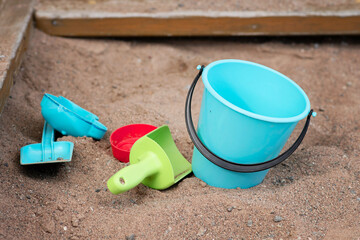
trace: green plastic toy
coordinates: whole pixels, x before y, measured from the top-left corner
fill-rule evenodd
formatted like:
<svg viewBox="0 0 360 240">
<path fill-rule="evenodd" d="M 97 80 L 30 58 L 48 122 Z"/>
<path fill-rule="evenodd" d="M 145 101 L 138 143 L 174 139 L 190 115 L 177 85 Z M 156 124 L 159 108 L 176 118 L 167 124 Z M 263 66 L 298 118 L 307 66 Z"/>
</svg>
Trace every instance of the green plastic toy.
<svg viewBox="0 0 360 240">
<path fill-rule="evenodd" d="M 169 129 L 167 125 L 163 125 L 139 139 L 135 143 L 132 147 L 130 153 L 130 165 L 120 170 L 109 179 L 107 183 L 108 189 L 114 194 L 118 194 L 129 190 L 141 183 L 151 188 L 161 190 L 169 187 L 176 183 L 187 175 L 192 172 L 191 165 L 182 155 L 177 148 L 174 142 Z"/>
</svg>

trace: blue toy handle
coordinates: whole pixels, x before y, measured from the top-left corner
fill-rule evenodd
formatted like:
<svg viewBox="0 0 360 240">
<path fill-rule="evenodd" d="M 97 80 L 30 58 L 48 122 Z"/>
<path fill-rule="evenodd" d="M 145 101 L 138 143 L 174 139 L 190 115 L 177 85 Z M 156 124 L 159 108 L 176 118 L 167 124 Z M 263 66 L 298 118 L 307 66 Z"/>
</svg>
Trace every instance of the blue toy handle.
<svg viewBox="0 0 360 240">
<path fill-rule="evenodd" d="M 185 110 L 185 120 L 188 132 L 195 146 L 202 155 L 210 161 L 216 165 L 225 169 L 237 172 L 241 172 L 246 173 L 262 171 L 273 167 L 287 159 L 298 147 L 301 143 L 305 136 L 309 125 L 311 116 L 317 114 L 311 109 L 309 113 L 305 124 L 301 133 L 297 139 L 289 149 L 277 157 L 268 161 L 260 163 L 254 164 L 241 164 L 225 160 L 219 157 L 209 150 L 202 142 L 198 136 L 194 127 L 192 119 L 191 110 L 191 106 L 192 96 L 196 85 L 202 73 L 205 66 L 198 67 L 199 72 L 195 78 L 189 89 L 186 101 Z"/>
<path fill-rule="evenodd" d="M 47 161 L 54 159 L 55 159 L 54 142 L 54 130 L 52 126 L 46 121 L 45 121 L 43 130 L 42 139 L 42 144 L 41 142 L 42 150 L 42 161 L 46 162 Z"/>
</svg>

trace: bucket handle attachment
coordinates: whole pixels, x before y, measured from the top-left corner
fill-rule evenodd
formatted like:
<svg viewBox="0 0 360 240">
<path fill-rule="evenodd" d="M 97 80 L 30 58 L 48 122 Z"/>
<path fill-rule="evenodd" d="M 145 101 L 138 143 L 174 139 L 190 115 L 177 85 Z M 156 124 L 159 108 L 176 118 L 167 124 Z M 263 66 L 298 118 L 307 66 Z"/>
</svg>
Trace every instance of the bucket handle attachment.
<svg viewBox="0 0 360 240">
<path fill-rule="evenodd" d="M 202 155 L 210 161 L 216 165 L 225 169 L 236 172 L 248 173 L 262 171 L 273 167 L 287 159 L 298 147 L 301 143 L 305 136 L 309 125 L 311 116 L 316 116 L 316 112 L 311 109 L 307 117 L 307 119 L 302 131 L 297 139 L 290 148 L 275 158 L 262 163 L 250 164 L 241 164 L 228 161 L 219 157 L 210 151 L 202 142 L 199 138 L 197 134 L 192 120 L 191 107 L 192 96 L 196 85 L 202 73 L 205 66 L 203 65 L 198 67 L 199 72 L 190 86 L 186 100 L 185 109 L 185 120 L 187 128 L 189 135 L 195 146 Z"/>
</svg>

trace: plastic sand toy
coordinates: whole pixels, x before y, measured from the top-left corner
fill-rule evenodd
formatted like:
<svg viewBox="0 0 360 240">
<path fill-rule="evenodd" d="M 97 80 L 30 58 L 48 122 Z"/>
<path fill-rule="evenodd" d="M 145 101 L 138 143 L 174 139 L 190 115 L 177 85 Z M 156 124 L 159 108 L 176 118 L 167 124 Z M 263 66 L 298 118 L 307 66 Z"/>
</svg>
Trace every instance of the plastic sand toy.
<svg viewBox="0 0 360 240">
<path fill-rule="evenodd" d="M 151 188 L 160 190 L 168 188 L 182 179 L 192 171 L 190 163 L 181 155 L 174 142 L 169 129 L 168 126 L 164 125 L 147 134 L 135 142 L 130 152 L 130 165 L 122 169 L 110 178 L 107 183 L 108 189 L 114 194 L 118 194 L 129 190 L 141 183 Z"/>
<path fill-rule="evenodd" d="M 70 135 L 75 137 L 79 137 L 84 136 L 91 137 L 95 139 L 101 139 L 104 135 L 106 133 L 107 129 L 103 124 L 98 121 L 99 119 L 96 115 L 80 107 L 66 98 L 61 96 L 57 97 L 53 95 L 49 94 L 45 94 L 41 102 L 41 112 L 45 120 L 55 129 L 60 132 L 64 135 Z"/>
<path fill-rule="evenodd" d="M 132 125 L 127 125 L 120 128 L 119 128 L 112 133 L 110 137 L 110 142 L 112 147 L 112 151 L 115 158 L 122 162 L 129 162 L 129 158 L 130 150 L 134 143 L 140 138 L 157 128 L 157 127 L 151 125 L 145 124 L 130 124 Z"/>
<path fill-rule="evenodd" d="M 54 140 L 54 129 L 50 124 L 45 121 L 42 137 L 42 143 L 32 144 L 22 147 L 20 151 L 20 161 L 21 165 L 42 164 L 47 163 L 70 162 L 72 157 L 73 150 L 74 144 L 71 142 L 66 141 L 56 142 Z"/>
<path fill-rule="evenodd" d="M 250 188 L 261 183 L 270 169 L 285 160 L 295 151 L 302 141 L 307 131 L 311 116 L 317 115 L 310 109 L 310 102 L 305 92 L 293 81 L 281 73 L 262 65 L 242 60 L 227 59 L 214 62 L 205 67 L 198 66 L 199 71 L 189 89 L 186 101 L 185 119 L 189 134 L 195 146 L 193 153 L 192 163 L 194 175 L 209 185 L 222 188 Z M 195 86 L 201 76 L 205 87 L 201 106 L 197 130 L 195 130 L 191 114 L 191 101 Z M 300 135 L 290 148 L 279 155 L 281 151 L 298 122 L 306 117 L 306 122 Z"/>
</svg>

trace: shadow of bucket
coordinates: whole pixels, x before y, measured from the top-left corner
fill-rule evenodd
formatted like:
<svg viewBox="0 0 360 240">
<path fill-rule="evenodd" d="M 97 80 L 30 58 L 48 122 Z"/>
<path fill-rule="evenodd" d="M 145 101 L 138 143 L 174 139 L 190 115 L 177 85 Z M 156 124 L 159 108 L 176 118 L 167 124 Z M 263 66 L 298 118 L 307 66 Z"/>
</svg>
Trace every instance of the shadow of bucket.
<svg viewBox="0 0 360 240">
<path fill-rule="evenodd" d="M 242 60 L 221 60 L 211 63 L 206 67 L 198 65 L 199 72 L 189 90 L 187 98 L 185 115 L 187 128 L 190 136 L 195 145 L 192 160 L 192 166 L 194 174 L 209 185 L 222 188 L 249 188 L 257 185 L 262 182 L 270 168 L 280 163 L 290 156 L 300 144 L 304 137 L 309 126 L 311 115 L 317 115 L 310 108 L 310 102 L 304 91 L 294 82 L 283 74 L 262 65 Z M 197 132 L 195 131 L 191 114 L 191 102 L 193 91 L 201 75 L 205 86 L 203 94 Z M 299 137 L 291 147 L 279 156 L 279 154 L 298 122 L 307 116 L 307 120 Z"/>
</svg>

